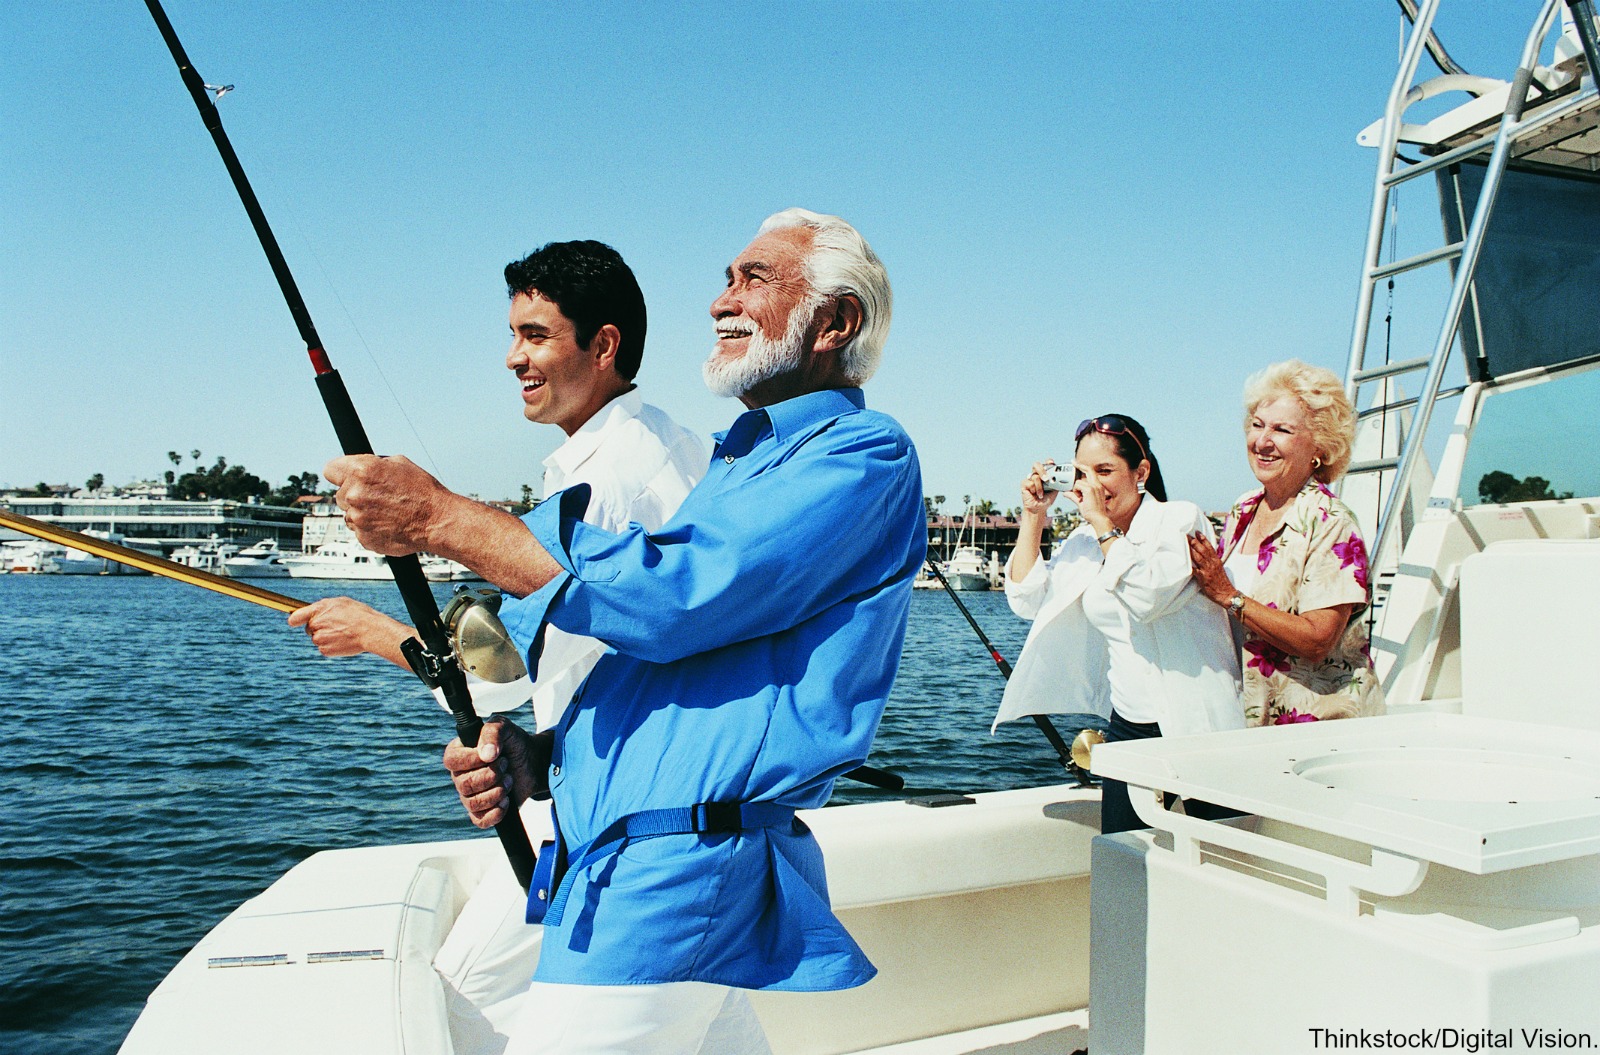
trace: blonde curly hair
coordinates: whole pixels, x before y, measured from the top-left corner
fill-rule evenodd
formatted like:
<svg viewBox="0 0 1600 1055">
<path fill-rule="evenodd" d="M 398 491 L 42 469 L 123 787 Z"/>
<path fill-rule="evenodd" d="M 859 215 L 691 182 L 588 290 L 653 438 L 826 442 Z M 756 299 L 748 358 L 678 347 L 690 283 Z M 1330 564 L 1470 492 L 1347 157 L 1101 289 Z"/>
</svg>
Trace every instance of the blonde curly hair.
<svg viewBox="0 0 1600 1055">
<path fill-rule="evenodd" d="M 1332 371 L 1294 359 L 1270 365 L 1248 378 L 1244 388 L 1244 423 L 1247 428 L 1259 405 L 1284 395 L 1292 396 L 1306 409 L 1309 429 L 1317 448 L 1320 465 L 1313 469 L 1313 477 L 1323 484 L 1331 484 L 1344 474 L 1350 463 L 1355 426 L 1355 414 L 1341 381 Z"/>
</svg>

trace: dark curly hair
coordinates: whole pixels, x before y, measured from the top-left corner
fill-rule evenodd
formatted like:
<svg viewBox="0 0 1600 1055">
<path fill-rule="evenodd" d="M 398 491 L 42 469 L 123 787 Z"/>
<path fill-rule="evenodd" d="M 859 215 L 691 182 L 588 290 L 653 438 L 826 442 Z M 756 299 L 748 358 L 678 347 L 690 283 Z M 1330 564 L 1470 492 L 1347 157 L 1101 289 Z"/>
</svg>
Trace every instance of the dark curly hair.
<svg viewBox="0 0 1600 1055">
<path fill-rule="evenodd" d="M 614 248 L 594 240 L 549 243 L 505 267 L 504 273 L 509 297 L 538 293 L 553 303 L 574 325 L 578 346 L 587 348 L 601 327 L 609 323 L 617 327 L 621 338 L 615 359 L 617 374 L 630 381 L 636 376 L 641 361 L 647 329 L 647 317 L 644 297 L 633 273 Z"/>
</svg>

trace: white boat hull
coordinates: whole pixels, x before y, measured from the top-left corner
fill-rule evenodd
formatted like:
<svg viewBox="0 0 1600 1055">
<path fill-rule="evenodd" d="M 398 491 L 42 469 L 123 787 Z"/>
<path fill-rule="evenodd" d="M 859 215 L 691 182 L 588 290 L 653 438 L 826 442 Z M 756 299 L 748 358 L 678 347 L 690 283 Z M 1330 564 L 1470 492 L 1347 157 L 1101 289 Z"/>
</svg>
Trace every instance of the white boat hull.
<svg viewBox="0 0 1600 1055">
<path fill-rule="evenodd" d="M 279 549 L 276 540 L 267 540 L 251 546 L 224 560 L 222 572 L 232 578 L 287 578 L 291 576 L 290 569 L 282 562 L 287 559 L 301 558 L 303 554 L 297 551 Z"/>
<path fill-rule="evenodd" d="M 1086 1045 L 1089 844 L 1098 827 L 1098 793 L 1071 786 L 977 795 L 974 803 L 933 809 L 897 802 L 840 807 L 804 813 L 826 853 L 832 899 L 840 917 L 880 970 L 878 978 L 858 989 L 822 994 L 755 993 L 752 999 L 777 1055 L 830 1055 L 926 1041 L 895 1051 L 952 1053 L 992 1049 L 999 1043 L 1028 1040 L 1065 1053 Z M 476 840 L 325 852 L 314 855 L 225 919 L 188 954 L 154 992 L 121 1050 L 126 1055 L 332 1051 L 348 1053 L 452 1052 L 463 1055 L 494 1049 L 482 1017 L 453 997 L 431 964 L 470 895 L 491 872 L 507 872 L 497 840 Z M 513 981 L 520 988 L 533 964 L 530 958 Z"/>
<path fill-rule="evenodd" d="M 991 586 L 986 576 L 976 573 L 956 573 L 945 575 L 951 589 L 961 591 L 984 591 L 989 590 Z"/>
<path fill-rule="evenodd" d="M 963 591 L 982 591 L 991 589 L 988 560 L 980 550 L 968 547 L 955 549 L 954 554 L 944 563 L 943 572 L 952 589 Z"/>
<path fill-rule="evenodd" d="M 373 580 L 390 581 L 394 577 L 383 555 L 344 542 L 326 545 L 307 555 L 283 558 L 282 562 L 293 578 L 336 580 Z"/>
<path fill-rule="evenodd" d="M 392 580 L 393 576 L 386 564 L 360 567 L 339 563 L 330 562 L 323 564 L 312 563 L 291 565 L 289 575 L 293 578 L 334 580 Z"/>
</svg>

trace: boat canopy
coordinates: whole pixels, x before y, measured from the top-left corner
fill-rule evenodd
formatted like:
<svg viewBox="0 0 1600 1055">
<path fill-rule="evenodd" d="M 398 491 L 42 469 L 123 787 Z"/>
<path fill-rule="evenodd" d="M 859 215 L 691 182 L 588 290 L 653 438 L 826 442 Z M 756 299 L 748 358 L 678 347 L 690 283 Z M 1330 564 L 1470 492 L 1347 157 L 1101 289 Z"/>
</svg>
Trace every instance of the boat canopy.
<svg viewBox="0 0 1600 1055">
<path fill-rule="evenodd" d="M 1464 318 L 1461 333 L 1470 379 L 1485 382 L 1533 368 L 1557 368 L 1600 359 L 1600 230 L 1600 175 L 1583 169 L 1511 163 L 1504 174 L 1474 279 L 1474 303 Z M 1450 242 L 1461 242 L 1477 206 L 1488 166 L 1481 159 L 1469 159 L 1437 173 L 1446 236 Z"/>
</svg>

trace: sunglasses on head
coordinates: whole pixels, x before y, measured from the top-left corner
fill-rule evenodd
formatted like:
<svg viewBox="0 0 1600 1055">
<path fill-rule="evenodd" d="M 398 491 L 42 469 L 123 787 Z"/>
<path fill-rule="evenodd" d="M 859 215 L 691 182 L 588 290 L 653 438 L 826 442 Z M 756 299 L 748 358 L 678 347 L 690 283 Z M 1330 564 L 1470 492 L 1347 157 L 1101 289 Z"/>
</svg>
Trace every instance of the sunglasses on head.
<svg viewBox="0 0 1600 1055">
<path fill-rule="evenodd" d="M 1109 414 L 1082 420 L 1077 426 L 1074 436 L 1075 443 L 1081 441 L 1090 430 L 1110 435 L 1126 435 L 1132 438 L 1145 460 L 1149 459 L 1148 452 L 1137 434 L 1124 417 L 1117 414 Z"/>
</svg>

